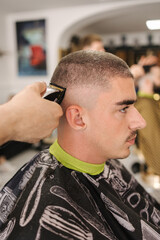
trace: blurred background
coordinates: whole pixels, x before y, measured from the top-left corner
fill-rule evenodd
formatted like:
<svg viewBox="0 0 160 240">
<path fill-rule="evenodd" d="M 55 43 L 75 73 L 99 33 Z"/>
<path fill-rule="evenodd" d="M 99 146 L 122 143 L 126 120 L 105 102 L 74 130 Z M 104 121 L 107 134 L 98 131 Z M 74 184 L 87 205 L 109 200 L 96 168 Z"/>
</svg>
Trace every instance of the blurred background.
<svg viewBox="0 0 160 240">
<path fill-rule="evenodd" d="M 54 69 L 61 57 L 79 48 L 80 40 L 87 34 L 98 34 L 102 40 L 105 51 L 110 52 L 122 58 L 131 67 L 139 62 L 142 56 L 156 56 L 156 65 L 159 66 L 160 62 L 160 30 L 151 30 L 147 28 L 146 21 L 149 20 L 160 19 L 160 0 L 95 0 L 40 0 L 32 1 L 16 0 L 12 1 L 8 0 L 0 0 L 0 97 L 0 104 L 4 103 L 25 86 L 36 81 L 44 81 L 49 83 L 51 77 Z M 54 132 L 50 139 L 43 141 L 37 145 L 16 145 L 16 147 L 11 144 L 1 155 L 9 161 L 10 166 L 0 170 L 0 185 L 3 185 L 13 174 L 16 170 L 33 156 L 38 151 L 49 145 L 54 139 L 56 134 Z M 124 160 L 124 164 L 137 178 L 142 183 L 146 189 L 152 193 L 156 198 L 160 199 L 160 178 L 159 174 L 153 174 L 157 178 L 151 178 L 151 181 L 145 180 L 140 173 L 141 169 L 141 165 L 145 165 L 145 158 L 134 145 L 132 151 L 130 158 Z M 160 164 L 160 160 L 156 159 Z M 155 180 L 156 184 L 152 184 Z"/>
</svg>

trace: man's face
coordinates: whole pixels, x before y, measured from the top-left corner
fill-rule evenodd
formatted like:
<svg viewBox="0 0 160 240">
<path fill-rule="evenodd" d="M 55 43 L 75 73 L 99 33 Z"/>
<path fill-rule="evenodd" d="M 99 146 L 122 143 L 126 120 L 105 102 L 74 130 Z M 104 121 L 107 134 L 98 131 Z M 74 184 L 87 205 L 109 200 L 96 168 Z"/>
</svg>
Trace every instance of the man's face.
<svg viewBox="0 0 160 240">
<path fill-rule="evenodd" d="M 97 163 L 101 163 L 108 159 L 123 158 L 127 157 L 130 152 L 129 147 L 135 143 L 136 133 L 137 130 L 145 127 L 146 125 L 145 121 L 139 113 L 134 106 L 136 100 L 136 96 L 134 84 L 133 79 L 129 78 L 118 78 L 113 80 L 112 80 L 110 89 L 107 90 L 100 93 L 97 99 L 97 101 L 94 107 L 88 111 L 88 123 L 86 131 L 88 131 L 88 139 L 90 142 L 91 150 L 96 157 L 97 155 Z"/>
</svg>

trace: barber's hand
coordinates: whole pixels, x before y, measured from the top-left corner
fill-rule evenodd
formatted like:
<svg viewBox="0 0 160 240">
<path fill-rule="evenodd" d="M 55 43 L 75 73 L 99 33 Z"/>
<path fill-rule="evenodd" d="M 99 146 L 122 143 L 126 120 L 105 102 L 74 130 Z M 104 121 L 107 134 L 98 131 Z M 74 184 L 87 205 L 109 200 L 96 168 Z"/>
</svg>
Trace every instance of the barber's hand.
<svg viewBox="0 0 160 240">
<path fill-rule="evenodd" d="M 141 57 L 138 63 L 139 65 L 144 66 L 149 65 L 153 65 L 158 63 L 158 57 L 153 55 L 149 55 L 147 56 L 141 56 Z"/>
<path fill-rule="evenodd" d="M 141 77 L 145 75 L 145 74 L 144 70 L 142 66 L 137 64 L 135 64 L 131 66 L 130 69 L 130 70 L 134 77 L 135 81 L 136 81 Z"/>
<path fill-rule="evenodd" d="M 28 86 L 22 91 L 13 97 L 8 103 L 8 108 L 12 113 L 12 118 L 13 120 L 11 126 L 12 136 L 10 137 L 12 140 L 16 140 L 21 141 L 34 143 L 44 138 L 49 136 L 58 125 L 59 123 L 59 118 L 63 115 L 62 108 L 58 104 L 42 98 L 42 97 L 45 92 L 46 88 L 46 84 L 43 82 L 37 82 Z"/>
</svg>

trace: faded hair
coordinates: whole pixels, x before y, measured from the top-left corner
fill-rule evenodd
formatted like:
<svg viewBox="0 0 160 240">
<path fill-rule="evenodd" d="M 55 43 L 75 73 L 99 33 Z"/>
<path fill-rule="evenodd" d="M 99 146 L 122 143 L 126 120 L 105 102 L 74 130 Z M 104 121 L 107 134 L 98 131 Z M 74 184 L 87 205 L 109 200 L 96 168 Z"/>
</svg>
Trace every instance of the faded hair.
<svg viewBox="0 0 160 240">
<path fill-rule="evenodd" d="M 73 87 L 88 86 L 109 87 L 109 81 L 116 77 L 133 78 L 128 66 L 123 60 L 116 56 L 110 53 L 97 51 L 93 51 L 89 50 L 88 51 L 82 50 L 81 51 L 77 51 L 69 54 L 61 59 L 58 65 L 55 70 L 51 79 L 51 82 L 62 86 L 66 88 Z"/>
</svg>

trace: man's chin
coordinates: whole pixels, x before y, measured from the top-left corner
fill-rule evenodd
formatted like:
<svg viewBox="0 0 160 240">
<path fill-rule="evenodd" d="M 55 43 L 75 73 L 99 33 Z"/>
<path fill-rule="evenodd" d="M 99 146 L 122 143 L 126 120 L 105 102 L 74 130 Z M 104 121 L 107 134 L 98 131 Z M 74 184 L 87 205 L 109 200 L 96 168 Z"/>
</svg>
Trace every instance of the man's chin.
<svg viewBox="0 0 160 240">
<path fill-rule="evenodd" d="M 106 158 L 109 159 L 123 159 L 127 158 L 130 154 L 130 147 L 126 148 L 124 150 L 124 148 L 120 150 L 115 151 L 115 153 L 110 155 L 110 157 L 107 156 Z"/>
<path fill-rule="evenodd" d="M 116 158 L 121 159 L 127 158 L 130 154 L 130 149 L 128 147 L 127 151 L 120 155 L 118 155 L 120 156 Z"/>
</svg>

